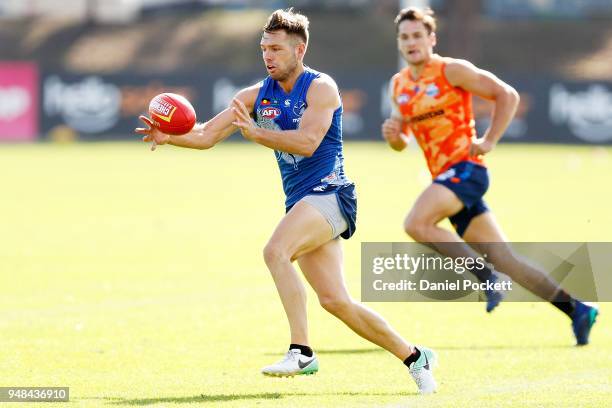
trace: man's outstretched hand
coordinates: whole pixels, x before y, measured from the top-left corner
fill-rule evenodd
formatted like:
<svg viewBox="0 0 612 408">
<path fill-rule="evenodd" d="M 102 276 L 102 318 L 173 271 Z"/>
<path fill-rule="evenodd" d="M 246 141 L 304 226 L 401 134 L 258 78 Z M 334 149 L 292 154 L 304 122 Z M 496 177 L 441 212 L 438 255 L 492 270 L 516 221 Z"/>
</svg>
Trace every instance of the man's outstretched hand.
<svg viewBox="0 0 612 408">
<path fill-rule="evenodd" d="M 159 130 L 153 126 L 152 120 L 146 116 L 142 115 L 138 117 L 147 126 L 144 128 L 136 128 L 134 132 L 145 136 L 141 139 L 145 142 L 151 142 L 151 151 L 154 151 L 158 145 L 163 145 L 168 143 L 170 139 L 170 135 L 163 133 Z"/>
</svg>

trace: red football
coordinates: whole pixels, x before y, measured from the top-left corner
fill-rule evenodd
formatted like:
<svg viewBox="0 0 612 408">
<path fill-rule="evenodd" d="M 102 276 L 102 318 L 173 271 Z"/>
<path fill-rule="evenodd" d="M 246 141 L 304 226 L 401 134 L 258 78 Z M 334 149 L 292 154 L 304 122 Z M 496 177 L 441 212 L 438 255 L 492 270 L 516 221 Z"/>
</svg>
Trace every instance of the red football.
<svg viewBox="0 0 612 408">
<path fill-rule="evenodd" d="M 172 135 L 183 135 L 191 131 L 196 122 L 196 116 L 194 108 L 186 98 L 180 95 L 172 93 L 163 93 L 154 97 L 149 104 L 149 113 L 154 126 L 164 133 Z"/>
</svg>

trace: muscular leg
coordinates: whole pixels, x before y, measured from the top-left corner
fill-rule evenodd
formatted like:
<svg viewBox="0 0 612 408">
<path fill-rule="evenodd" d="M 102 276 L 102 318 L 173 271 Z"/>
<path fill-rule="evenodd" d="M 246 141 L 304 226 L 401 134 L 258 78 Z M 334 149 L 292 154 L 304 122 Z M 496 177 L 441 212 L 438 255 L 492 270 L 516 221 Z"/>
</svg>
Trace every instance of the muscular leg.
<svg viewBox="0 0 612 408">
<path fill-rule="evenodd" d="M 494 265 L 496 269 L 508 275 L 517 283 L 544 300 L 553 301 L 561 288 L 540 269 L 531 265 L 511 250 L 510 246 L 506 244 L 507 240 L 491 212 L 486 212 L 472 219 L 463 237 L 475 250 L 482 254 L 487 253 L 488 260 Z"/>
<path fill-rule="evenodd" d="M 427 188 L 418 198 L 406 218 L 404 224 L 405 231 L 416 241 L 428 245 L 443 255 L 453 258 L 462 257 L 476 258 L 480 255 L 454 232 L 442 228 L 437 225 L 440 221 L 459 212 L 463 208 L 463 204 L 453 192 L 444 186 L 434 183 Z M 490 270 L 481 272 L 473 271 L 481 281 L 487 280 L 490 275 Z"/>
<path fill-rule="evenodd" d="M 285 216 L 281 221 L 264 249 L 264 259 L 273 278 L 282 303 L 289 322 L 291 337 L 291 343 L 309 346 L 307 324 L 306 301 L 306 293 L 303 285 L 291 262 L 299 256 L 320 246 L 332 238 L 332 231 L 331 227 L 322 215 L 315 208 L 304 202 L 298 202 Z"/>
<path fill-rule="evenodd" d="M 339 240 L 331 240 L 318 248 L 299 257 L 298 262 L 301 270 L 306 278 L 317 294 L 320 304 L 329 312 L 341 320 L 358 335 L 387 350 L 403 361 L 407 357 L 412 354 L 413 348 L 393 330 L 380 315 L 352 299 L 346 289 L 343 276 L 343 257 L 342 248 Z"/>
<path fill-rule="evenodd" d="M 447 242 L 461 242 L 461 238 L 455 233 L 439 227 L 437 225 L 441 220 L 457 213 L 463 208 L 463 204 L 452 191 L 441 185 L 433 183 L 429 186 L 417 199 L 404 222 L 405 231 L 416 241 L 424 243 Z"/>
<path fill-rule="evenodd" d="M 428 244 L 442 254 L 453 258 L 460 257 L 476 258 L 479 254 L 454 233 L 438 227 L 437 223 L 444 218 L 455 214 L 463 208 L 462 204 L 452 191 L 441 185 L 432 184 L 420 196 L 405 221 L 405 230 L 416 241 Z M 544 273 L 508 251 L 509 247 L 501 245 L 491 250 L 493 264 L 531 292 L 547 300 L 572 319 L 572 328 L 578 345 L 588 344 L 590 332 L 598 314 L 597 308 L 578 301 L 561 288 Z M 472 245 L 481 250 L 485 245 L 484 240 L 497 241 L 506 241 L 491 214 L 485 213 L 471 220 L 463 237 L 468 241 L 473 241 Z M 487 311 L 491 311 L 499 301 L 499 293 L 487 293 Z M 492 272 L 487 268 L 481 272 L 473 271 L 480 281 L 489 280 Z"/>
<path fill-rule="evenodd" d="M 484 213 L 472 220 L 464 235 L 465 239 L 477 250 L 482 253 L 486 252 L 489 258 L 496 268 L 510 276 L 516 282 L 541 298 L 549 301 L 558 309 L 567 315 L 572 321 L 572 329 L 578 345 L 584 345 L 588 344 L 591 329 L 595 323 L 598 312 L 597 308 L 591 305 L 587 305 L 575 299 L 552 280 L 540 269 L 531 265 L 519 256 L 513 253 L 512 249 L 505 243 L 506 239 L 491 213 Z"/>
</svg>

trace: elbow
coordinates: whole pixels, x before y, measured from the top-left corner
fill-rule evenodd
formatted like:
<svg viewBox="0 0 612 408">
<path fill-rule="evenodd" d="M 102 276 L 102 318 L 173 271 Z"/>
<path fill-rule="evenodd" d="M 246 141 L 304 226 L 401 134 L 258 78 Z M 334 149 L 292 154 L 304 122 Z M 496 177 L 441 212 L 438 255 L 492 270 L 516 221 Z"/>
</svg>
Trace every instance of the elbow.
<svg viewBox="0 0 612 408">
<path fill-rule="evenodd" d="M 197 146 L 198 150 L 207 150 L 213 147 L 215 144 L 209 141 L 204 141 Z"/>
<path fill-rule="evenodd" d="M 512 87 L 508 86 L 506 90 L 506 94 L 508 99 L 514 107 L 515 109 L 518 107 L 520 100 L 520 96 L 518 92 Z"/>
<path fill-rule="evenodd" d="M 320 142 L 312 142 L 314 143 L 310 143 L 303 151 L 301 155 L 308 158 L 309 157 L 313 156 L 320 144 Z"/>
<path fill-rule="evenodd" d="M 211 132 L 210 126 L 210 122 L 204 122 L 201 126 L 197 131 L 197 149 L 202 150 L 206 150 L 212 148 L 215 144 L 214 139 L 215 141 L 214 133 Z"/>
<path fill-rule="evenodd" d="M 305 157 L 310 157 L 315 153 L 319 146 L 323 138 L 315 134 L 310 134 L 306 136 L 307 143 L 299 154 Z"/>
<path fill-rule="evenodd" d="M 214 132 L 207 132 L 208 128 L 208 122 L 204 124 L 204 125 L 201 131 L 198 135 L 197 142 L 197 148 L 200 150 L 206 150 L 212 148 L 216 143 L 220 139 L 218 134 Z"/>
<path fill-rule="evenodd" d="M 316 147 L 309 146 L 302 150 L 302 152 L 300 152 L 300 155 L 307 158 L 312 157 L 312 156 L 316 150 Z"/>
</svg>

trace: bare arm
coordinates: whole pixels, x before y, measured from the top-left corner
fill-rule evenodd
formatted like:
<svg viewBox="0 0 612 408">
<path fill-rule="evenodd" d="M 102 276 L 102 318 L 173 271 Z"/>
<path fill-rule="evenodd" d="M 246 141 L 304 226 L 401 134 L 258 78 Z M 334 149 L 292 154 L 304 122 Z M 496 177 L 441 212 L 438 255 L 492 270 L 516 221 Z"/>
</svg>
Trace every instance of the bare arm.
<svg viewBox="0 0 612 408">
<path fill-rule="evenodd" d="M 209 149 L 235 132 L 238 128 L 232 124 L 236 118 L 230 106 L 208 121 L 204 123 L 197 123 L 191 131 L 184 135 L 176 136 L 165 134 L 153 127 L 150 119 L 145 116 L 139 117 L 149 128 L 138 128 L 134 131 L 144 135 L 143 141 L 148 142 L 152 142 L 152 150 L 155 150 L 157 145 L 169 144 L 180 147 L 199 149 Z M 253 109 L 254 104 L 260 85 L 258 84 L 239 91 L 234 98 L 242 101 L 248 109 Z"/>
<path fill-rule="evenodd" d="M 234 100 L 234 110 L 237 120 L 233 123 L 240 128 L 244 137 L 257 143 L 276 150 L 308 157 L 312 156 L 320 144 L 331 125 L 334 111 L 340 106 L 340 99 L 336 84 L 327 75 L 314 80 L 306 95 L 307 107 L 301 119 L 298 129 L 281 131 L 264 129 L 257 126 L 249 116 L 250 109 L 239 100 Z"/>
<path fill-rule="evenodd" d="M 391 116 L 382 123 L 382 134 L 384 138 L 393 150 L 398 151 L 403 151 L 407 145 L 407 141 L 405 137 L 402 137 L 401 133 L 403 120 L 396 101 L 395 102 L 393 89 L 394 77 L 390 82 L 389 89 L 389 93 L 391 108 Z"/>
<path fill-rule="evenodd" d="M 219 142 L 230 136 L 236 129 L 232 124 L 235 115 L 227 108 L 205 123 L 199 123 L 195 125 L 191 132 L 185 135 L 177 136 L 169 136 L 168 144 L 175 146 L 198 149 L 209 149 Z"/>
<path fill-rule="evenodd" d="M 478 68 L 466 61 L 462 60 L 453 60 L 446 65 L 445 74 L 451 85 L 459 87 L 480 97 L 494 101 L 494 107 L 491 119 L 491 123 L 484 135 L 482 141 L 474 145 L 474 154 L 483 154 L 488 152 L 492 149 L 502 136 L 513 118 L 519 103 L 519 96 L 515 89 L 498 78 L 490 72 Z"/>
</svg>

